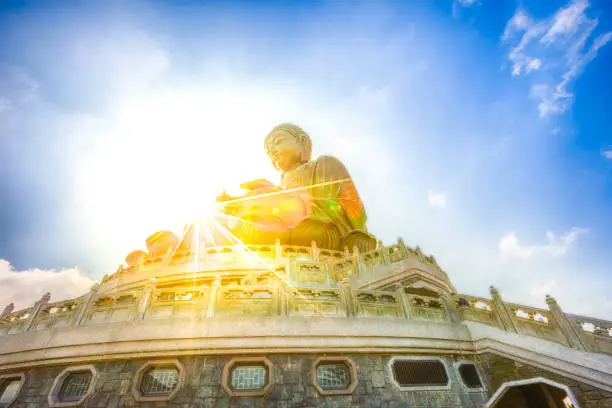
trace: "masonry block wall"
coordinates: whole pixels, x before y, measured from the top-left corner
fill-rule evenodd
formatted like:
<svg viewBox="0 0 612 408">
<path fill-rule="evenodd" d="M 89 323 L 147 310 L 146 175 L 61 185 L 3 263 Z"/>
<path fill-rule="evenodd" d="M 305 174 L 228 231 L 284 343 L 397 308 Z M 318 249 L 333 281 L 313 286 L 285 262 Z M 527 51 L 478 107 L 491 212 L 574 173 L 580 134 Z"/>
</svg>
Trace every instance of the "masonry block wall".
<svg viewBox="0 0 612 408">
<path fill-rule="evenodd" d="M 92 364 L 97 372 L 94 390 L 82 406 L 88 407 L 138 407 L 149 408 L 168 407 L 185 408 L 200 407 L 213 408 L 234 407 L 238 408 L 277 407 L 281 408 L 298 407 L 302 408 L 315 407 L 353 408 L 358 407 L 384 408 L 417 407 L 424 408 L 441 407 L 474 408 L 483 406 L 487 399 L 486 392 L 468 392 L 463 386 L 453 365 L 455 359 L 451 356 L 441 357 L 446 364 L 451 388 L 441 391 L 400 391 L 393 383 L 387 364 L 393 355 L 346 355 L 355 365 L 357 376 L 357 385 L 350 395 L 325 396 L 319 393 L 313 384 L 313 363 L 322 355 L 271 355 L 265 356 L 273 365 L 271 386 L 263 397 L 242 397 L 230 396 L 222 384 L 224 366 L 235 356 L 187 357 L 178 359 L 184 368 L 184 379 L 177 394 L 168 402 L 137 402 L 131 390 L 137 372 L 145 363 L 156 360 L 140 360 L 118 361 Z M 48 397 L 55 379 L 67 366 L 25 369 L 26 381 L 12 408 L 39 408 L 48 406 Z"/>
<path fill-rule="evenodd" d="M 478 362 L 488 387 L 489 398 L 505 382 L 539 377 L 543 377 L 567 386 L 573 393 L 582 408 L 612 408 L 612 393 L 565 377 L 561 375 L 506 358 L 490 353 L 484 353 L 474 357 Z"/>
</svg>

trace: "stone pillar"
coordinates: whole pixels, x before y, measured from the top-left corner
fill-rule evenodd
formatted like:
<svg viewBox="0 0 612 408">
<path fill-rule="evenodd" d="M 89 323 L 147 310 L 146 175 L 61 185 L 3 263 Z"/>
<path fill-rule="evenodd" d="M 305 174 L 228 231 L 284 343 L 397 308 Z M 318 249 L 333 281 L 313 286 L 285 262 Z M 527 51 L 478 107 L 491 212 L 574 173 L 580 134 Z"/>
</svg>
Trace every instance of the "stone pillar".
<svg viewBox="0 0 612 408">
<path fill-rule="evenodd" d="M 84 296 L 82 303 L 81 303 L 77 312 L 74 317 L 74 320 L 72 321 L 72 325 L 79 325 L 83 324 L 87 312 L 91 307 L 95 298 L 95 296 L 99 288 L 99 284 L 96 283 L 91 287 L 89 292 Z"/>
<path fill-rule="evenodd" d="M 353 257 L 355 264 L 355 271 L 358 276 L 363 274 L 364 272 L 364 267 L 359 250 L 357 246 L 353 246 Z"/>
<path fill-rule="evenodd" d="M 568 319 L 555 299 L 549 295 L 546 295 L 546 302 L 553 318 L 557 326 L 568 342 L 571 347 L 578 350 L 587 351 L 588 349 L 586 342 L 582 339 L 583 334 L 579 332 L 575 326 Z"/>
<path fill-rule="evenodd" d="M 23 331 L 29 331 L 32 327 L 36 319 L 39 314 L 41 309 L 49 303 L 51 297 L 49 291 L 42 296 L 40 300 L 35 303 L 33 309 L 25 326 Z"/>
<path fill-rule="evenodd" d="M 275 259 L 279 260 L 282 256 L 282 249 L 281 242 L 279 238 L 278 237 L 275 241 L 275 247 L 274 245 L 275 251 Z"/>
<path fill-rule="evenodd" d="M 136 316 L 135 320 L 140 321 L 138 320 L 143 320 L 147 310 L 151 302 L 152 294 L 155 288 L 155 282 L 153 277 L 152 280 L 145 287 L 138 306 L 137 316 Z"/>
<path fill-rule="evenodd" d="M 329 262 L 326 262 L 321 266 L 325 276 L 325 283 L 328 287 L 334 285 L 332 284 L 336 283 L 335 278 L 337 277 L 333 276 L 332 277 L 333 271 L 333 269 Z"/>
<path fill-rule="evenodd" d="M 289 307 L 291 299 L 290 297 L 292 296 L 291 289 L 287 283 L 283 281 L 278 285 L 279 307 L 279 313 L 281 317 L 285 317 L 289 315 Z"/>
<path fill-rule="evenodd" d="M 216 278 L 211 287 L 210 291 L 208 304 L 206 316 L 208 318 L 214 318 L 217 305 L 217 301 L 221 285 L 221 281 L 220 278 Z"/>
<path fill-rule="evenodd" d="M 377 249 L 381 251 L 383 260 L 383 262 L 385 265 L 389 265 L 391 263 L 388 251 L 381 240 L 379 240 L 378 243 L 378 247 Z"/>
<path fill-rule="evenodd" d="M 452 298 L 449 293 L 443 293 L 439 295 L 441 296 L 442 303 L 449 318 L 452 323 L 459 323 L 460 319 L 459 315 L 455 306 L 453 303 Z"/>
<path fill-rule="evenodd" d="M 346 309 L 347 317 L 354 318 L 357 314 L 357 303 L 353 292 L 350 285 L 348 278 L 344 278 L 341 282 L 341 294 L 342 292 L 341 298 L 343 299 Z"/>
<path fill-rule="evenodd" d="M 511 312 L 502 299 L 497 289 L 492 286 L 490 288 L 491 299 L 492 298 L 493 311 L 495 314 L 502 327 L 505 331 L 518 333 L 519 331 Z"/>
<path fill-rule="evenodd" d="M 406 246 L 402 238 L 400 238 L 402 237 L 398 238 L 398 246 L 400 250 L 400 255 L 402 259 L 404 259 L 408 257 L 408 251 Z"/>
<path fill-rule="evenodd" d="M 398 296 L 402 305 L 402 308 L 406 319 L 410 319 L 414 316 L 413 315 L 412 309 L 408 298 L 406 295 L 405 289 L 401 286 L 397 291 Z"/>
<path fill-rule="evenodd" d="M 14 308 L 14 304 L 12 303 L 10 303 L 10 304 L 6 306 L 2 313 L 0 315 L 0 321 L 4 320 L 5 319 L 13 312 Z"/>
<path fill-rule="evenodd" d="M 319 250 L 317 246 L 316 241 L 313 240 L 311 243 L 311 252 L 312 260 L 315 262 L 319 262 Z"/>
</svg>

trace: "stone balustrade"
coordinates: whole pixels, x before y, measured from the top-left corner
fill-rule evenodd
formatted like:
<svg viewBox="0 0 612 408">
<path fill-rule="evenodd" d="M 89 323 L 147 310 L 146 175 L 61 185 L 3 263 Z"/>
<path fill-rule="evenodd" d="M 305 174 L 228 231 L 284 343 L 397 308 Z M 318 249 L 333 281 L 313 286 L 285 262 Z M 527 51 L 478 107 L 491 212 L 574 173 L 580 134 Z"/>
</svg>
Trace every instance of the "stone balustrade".
<svg viewBox="0 0 612 408">
<path fill-rule="evenodd" d="M 357 310 L 358 316 L 369 317 L 384 317 L 401 318 L 406 316 L 407 312 L 404 308 L 400 293 L 392 293 L 385 291 L 363 290 L 355 291 L 355 297 L 357 305 Z"/>
<path fill-rule="evenodd" d="M 612 354 L 612 321 L 608 321 L 577 315 L 569 314 L 566 315 L 574 328 L 586 345 L 587 348 L 596 352 Z"/>
<path fill-rule="evenodd" d="M 95 296 L 92 303 L 86 311 L 84 319 L 85 323 L 89 324 L 100 323 L 125 321 L 135 319 L 138 314 L 138 306 L 142 296 L 144 295 L 144 291 L 140 290 L 134 290 L 127 292 L 121 292 L 114 294 L 100 293 Z"/>
<path fill-rule="evenodd" d="M 450 319 L 444 306 L 443 301 L 440 297 L 426 296 L 427 295 L 406 294 L 409 311 L 409 316 L 414 319 L 436 321 L 446 321 Z"/>
<path fill-rule="evenodd" d="M 547 297 L 548 310 L 504 302 L 498 292 L 492 287 L 490 299 L 461 294 L 408 290 L 409 286 L 381 284 L 385 289 L 366 289 L 351 278 L 367 272 L 370 276 L 387 271 L 395 273 L 398 265 L 413 265 L 409 259 L 419 260 L 434 277 L 446 276 L 432 256 L 425 256 L 419 248 L 408 248 L 400 240 L 397 244 L 385 247 L 380 242 L 377 249 L 363 253 L 356 250 L 334 251 L 318 249 L 314 244 L 310 247 L 272 245 L 250 246 L 245 248 L 231 247 L 213 247 L 201 252 L 183 251 L 148 260 L 139 265 L 120 269 L 89 293 L 78 298 L 51 303 L 47 294 L 31 307 L 16 312 L 10 304 L 0 316 L 0 337 L 27 331 L 45 330 L 63 326 L 78 326 L 142 320 L 182 320 L 222 319 L 234 316 L 292 316 L 313 317 L 405 319 L 459 324 L 463 321 L 471 321 L 555 342 L 581 350 L 612 354 L 612 322 L 564 313 L 554 299 Z"/>
<path fill-rule="evenodd" d="M 320 284 L 332 284 L 350 276 L 363 274 L 378 268 L 412 259 L 423 265 L 438 277 L 450 283 L 447 275 L 439 266 L 433 256 L 426 256 L 418 247 L 414 249 L 405 246 L 400 238 L 398 245 L 384 246 L 380 242 L 377 249 L 359 254 L 357 248 L 336 251 L 317 248 L 315 244 L 309 247 L 282 245 L 245 245 L 209 247 L 201 251 L 190 250 L 174 252 L 170 251 L 166 255 L 148 259 L 139 264 L 128 267 L 120 266 L 115 273 L 102 279 L 100 291 L 123 289 L 154 278 L 163 278 L 175 276 L 178 281 L 186 279 L 193 273 L 203 274 L 209 271 L 215 272 L 221 269 L 235 271 L 239 270 L 268 269 L 273 270 L 284 268 L 289 275 L 289 279 L 298 282 L 306 282 L 310 277 L 305 278 L 303 274 L 315 274 Z"/>
<path fill-rule="evenodd" d="M 499 327 L 498 319 L 493 309 L 493 305 L 490 299 L 460 294 L 458 294 L 452 297 L 453 304 L 459 315 L 461 320 L 473 321 L 487 324 L 493 326 Z"/>
</svg>

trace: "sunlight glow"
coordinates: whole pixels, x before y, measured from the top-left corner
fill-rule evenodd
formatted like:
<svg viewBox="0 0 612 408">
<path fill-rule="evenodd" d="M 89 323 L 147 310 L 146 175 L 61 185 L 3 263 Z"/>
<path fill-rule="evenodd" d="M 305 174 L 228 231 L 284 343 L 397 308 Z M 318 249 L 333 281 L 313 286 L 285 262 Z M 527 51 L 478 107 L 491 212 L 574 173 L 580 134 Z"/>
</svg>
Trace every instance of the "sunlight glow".
<svg viewBox="0 0 612 408">
<path fill-rule="evenodd" d="M 93 145 L 78 163 L 79 181 L 75 189 L 80 201 L 79 206 L 88 234 L 98 236 L 105 245 L 112 239 L 116 250 L 128 251 L 142 247 L 146 237 L 159 230 L 170 230 L 180 237 L 184 227 L 196 217 L 213 216 L 215 198 L 222 191 L 237 192 L 240 183 L 261 176 L 275 182 L 279 177 L 264 154 L 263 138 L 275 123 L 273 112 L 281 109 L 260 96 L 256 98 L 247 93 L 196 89 L 164 88 L 156 91 L 119 101 L 113 108 L 111 118 L 98 126 L 104 135 L 99 145 Z"/>
</svg>

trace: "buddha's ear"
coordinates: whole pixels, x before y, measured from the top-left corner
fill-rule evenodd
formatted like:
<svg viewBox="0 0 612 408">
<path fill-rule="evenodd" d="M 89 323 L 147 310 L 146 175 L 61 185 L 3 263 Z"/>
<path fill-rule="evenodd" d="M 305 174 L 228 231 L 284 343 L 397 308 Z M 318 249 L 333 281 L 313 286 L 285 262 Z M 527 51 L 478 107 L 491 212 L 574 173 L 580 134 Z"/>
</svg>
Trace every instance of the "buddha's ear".
<svg viewBox="0 0 612 408">
<path fill-rule="evenodd" d="M 301 146 L 300 157 L 300 161 L 303 163 L 309 162 L 311 159 L 311 155 L 312 157 L 311 151 L 306 144 L 302 143 Z"/>
</svg>

